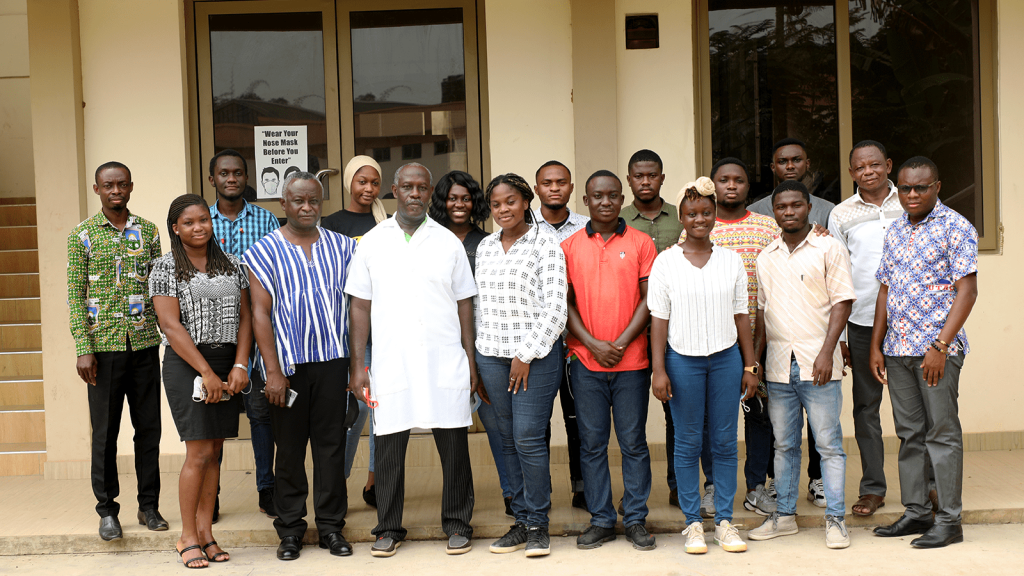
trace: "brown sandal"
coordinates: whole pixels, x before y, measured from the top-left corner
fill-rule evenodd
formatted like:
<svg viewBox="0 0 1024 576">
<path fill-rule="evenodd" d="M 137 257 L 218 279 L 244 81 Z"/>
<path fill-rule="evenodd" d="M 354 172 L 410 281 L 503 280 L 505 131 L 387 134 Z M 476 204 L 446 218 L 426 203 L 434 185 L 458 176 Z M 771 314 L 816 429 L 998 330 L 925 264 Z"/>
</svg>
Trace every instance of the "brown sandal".
<svg viewBox="0 0 1024 576">
<path fill-rule="evenodd" d="M 885 506 L 884 498 L 880 496 L 871 494 L 861 496 L 851 509 L 852 513 L 857 516 L 871 516 L 880 508 Z M 858 507 L 866 508 L 869 510 L 866 513 L 857 511 Z"/>
</svg>

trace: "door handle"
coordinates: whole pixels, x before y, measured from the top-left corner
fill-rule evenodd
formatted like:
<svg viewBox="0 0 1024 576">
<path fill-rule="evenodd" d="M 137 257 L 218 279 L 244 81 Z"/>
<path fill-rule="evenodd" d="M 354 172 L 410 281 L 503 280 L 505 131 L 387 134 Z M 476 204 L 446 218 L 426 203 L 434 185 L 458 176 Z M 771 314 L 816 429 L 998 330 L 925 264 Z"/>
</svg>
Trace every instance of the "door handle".
<svg viewBox="0 0 1024 576">
<path fill-rule="evenodd" d="M 336 169 L 329 168 L 323 169 L 318 171 L 315 176 L 318 181 L 323 185 L 323 178 L 326 176 L 331 176 L 338 175 L 340 172 Z"/>
</svg>

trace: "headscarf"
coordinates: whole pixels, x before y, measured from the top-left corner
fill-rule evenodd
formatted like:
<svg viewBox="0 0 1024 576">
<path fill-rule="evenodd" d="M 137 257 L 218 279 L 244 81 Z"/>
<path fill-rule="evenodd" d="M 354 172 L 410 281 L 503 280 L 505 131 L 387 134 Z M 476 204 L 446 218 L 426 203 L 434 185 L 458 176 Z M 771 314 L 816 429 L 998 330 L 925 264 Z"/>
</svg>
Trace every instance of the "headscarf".
<svg viewBox="0 0 1024 576">
<path fill-rule="evenodd" d="M 701 176 L 695 181 L 687 183 L 679 192 L 676 199 L 677 206 L 681 209 L 684 201 L 688 198 L 692 199 L 696 197 L 706 197 L 710 196 L 714 202 L 716 189 L 713 181 L 709 177 Z M 688 194 L 690 190 L 694 191 Z"/>
<path fill-rule="evenodd" d="M 344 193 L 352 195 L 351 184 L 357 172 L 364 166 L 370 166 L 376 170 L 380 179 L 383 180 L 380 166 L 373 158 L 363 155 L 357 155 L 350 160 L 345 168 L 343 178 Z M 376 222 L 379 223 L 387 219 L 386 211 L 382 202 L 379 197 L 373 200 L 371 211 Z"/>
</svg>

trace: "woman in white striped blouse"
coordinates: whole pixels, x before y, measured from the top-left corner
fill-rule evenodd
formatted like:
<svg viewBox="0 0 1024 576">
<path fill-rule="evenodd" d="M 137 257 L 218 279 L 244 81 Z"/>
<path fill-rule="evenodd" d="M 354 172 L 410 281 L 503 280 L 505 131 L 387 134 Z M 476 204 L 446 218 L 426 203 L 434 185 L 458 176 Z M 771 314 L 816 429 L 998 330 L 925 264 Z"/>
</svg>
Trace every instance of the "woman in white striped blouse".
<svg viewBox="0 0 1024 576">
<path fill-rule="evenodd" d="M 674 460 L 680 506 L 686 517 L 686 553 L 703 553 L 707 551 L 699 509 L 700 498 L 698 465 L 706 414 L 712 453 L 716 512 L 715 542 L 728 551 L 741 552 L 747 548 L 732 524 L 732 506 L 736 491 L 738 403 L 756 393 L 758 380 L 747 307 L 747 276 L 740 257 L 729 249 L 713 246 L 709 236 L 716 222 L 715 186 L 710 179 L 702 177 L 684 187 L 679 196 L 679 214 L 686 236 L 682 243 L 663 252 L 656 258 L 649 280 L 648 303 L 651 313 L 653 392 L 658 399 L 669 404 L 675 428 L 675 449 Z"/>
<path fill-rule="evenodd" d="M 567 316 L 567 281 L 564 255 L 555 236 L 535 226 L 529 206 L 534 194 L 530 187 L 519 175 L 505 174 L 495 178 L 487 187 L 486 196 L 491 212 L 501 229 L 479 242 L 476 258 L 476 280 L 479 293 L 476 314 L 476 359 L 478 369 L 496 416 L 512 497 L 511 507 L 517 521 L 507 534 L 489 546 L 493 553 L 506 553 L 525 548 L 527 557 L 549 554 L 548 516 L 550 497 L 549 451 L 545 439 L 545 432 L 560 383 L 563 358 L 561 339 Z"/>
</svg>

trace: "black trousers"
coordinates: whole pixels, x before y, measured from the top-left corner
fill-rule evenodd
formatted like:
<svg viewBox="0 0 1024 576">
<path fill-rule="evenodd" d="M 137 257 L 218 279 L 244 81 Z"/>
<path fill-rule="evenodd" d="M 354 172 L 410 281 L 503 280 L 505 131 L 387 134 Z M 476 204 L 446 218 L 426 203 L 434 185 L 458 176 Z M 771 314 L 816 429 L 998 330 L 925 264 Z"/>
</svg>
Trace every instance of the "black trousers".
<svg viewBox="0 0 1024 576">
<path fill-rule="evenodd" d="M 562 373 L 558 396 L 561 408 L 566 432 L 571 488 L 572 493 L 579 493 L 584 491 L 580 459 L 581 443 L 576 415 L 575 402 L 570 389 L 569 382 L 568 361 L 563 361 L 562 366 Z M 549 422 L 546 431 L 545 440 L 550 454 L 551 427 Z"/>
<path fill-rule="evenodd" d="M 313 463 L 313 501 L 316 526 L 321 536 L 343 530 L 348 505 L 346 480 L 344 474 L 345 452 L 345 438 L 344 417 L 346 405 L 348 358 L 340 358 L 324 362 L 298 364 L 294 374 L 289 378 L 290 386 L 298 395 L 291 408 L 270 405 L 271 422 L 276 446 L 275 507 L 279 517 L 273 522 L 279 537 L 294 536 L 302 538 L 306 530 L 306 505 L 309 489 L 305 466 L 306 446 L 310 444 Z"/>
<path fill-rule="evenodd" d="M 135 469 L 138 483 L 138 503 L 141 510 L 157 509 L 159 504 L 160 479 L 159 474 L 159 447 L 161 434 L 160 385 L 160 369 L 158 345 L 140 350 L 132 350 L 129 342 L 126 352 L 96 352 L 97 370 L 97 382 L 95 386 L 87 385 L 92 435 L 92 457 L 91 478 L 94 494 L 97 500 L 96 510 L 100 517 L 118 516 L 120 505 L 114 500 L 119 494 L 118 472 L 116 463 L 117 443 L 124 403 L 127 398 L 130 417 L 135 431 L 134 440 Z"/>
<path fill-rule="evenodd" d="M 473 529 L 470 523 L 475 502 L 472 473 L 468 449 L 468 428 L 443 429 L 434 427 L 432 433 L 441 460 L 443 479 L 441 510 L 443 531 L 450 537 L 455 533 L 472 539 Z M 375 482 L 377 501 L 378 525 L 371 531 L 377 538 L 388 537 L 401 541 L 407 536 L 407 530 L 402 527 L 405 498 L 405 463 L 410 431 L 375 436 Z"/>
</svg>

